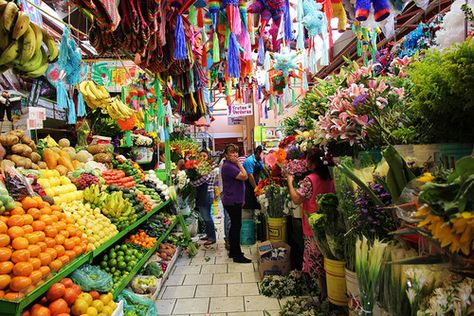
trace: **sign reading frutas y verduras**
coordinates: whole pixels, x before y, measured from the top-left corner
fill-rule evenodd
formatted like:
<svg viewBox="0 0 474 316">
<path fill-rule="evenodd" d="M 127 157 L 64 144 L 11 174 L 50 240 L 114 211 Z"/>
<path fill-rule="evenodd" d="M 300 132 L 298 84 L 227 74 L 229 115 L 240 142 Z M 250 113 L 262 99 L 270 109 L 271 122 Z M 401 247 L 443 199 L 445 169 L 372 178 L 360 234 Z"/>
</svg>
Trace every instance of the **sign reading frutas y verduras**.
<svg viewBox="0 0 474 316">
<path fill-rule="evenodd" d="M 234 117 L 249 116 L 253 115 L 253 104 L 249 103 L 243 104 L 235 103 L 231 105 L 230 110 L 228 117 Z"/>
<path fill-rule="evenodd" d="M 245 125 L 245 118 L 243 117 L 228 117 L 228 125 L 232 126 L 233 125 Z"/>
</svg>

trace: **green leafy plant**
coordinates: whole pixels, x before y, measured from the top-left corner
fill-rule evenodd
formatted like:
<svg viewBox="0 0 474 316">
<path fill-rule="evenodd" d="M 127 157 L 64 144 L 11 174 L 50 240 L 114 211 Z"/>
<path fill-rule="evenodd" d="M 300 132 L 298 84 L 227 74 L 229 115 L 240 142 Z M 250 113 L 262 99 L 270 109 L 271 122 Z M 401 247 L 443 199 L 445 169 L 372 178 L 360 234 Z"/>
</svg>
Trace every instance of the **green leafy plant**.
<svg viewBox="0 0 474 316">
<path fill-rule="evenodd" d="M 474 141 L 474 97 L 474 39 L 470 38 L 458 45 L 452 47 L 444 53 L 436 50 L 426 51 L 425 58 L 412 64 L 408 70 L 408 74 L 414 85 L 411 92 L 413 97 L 410 107 L 416 112 L 421 123 L 419 131 L 428 142 L 458 142 L 462 140 L 466 142 Z"/>
</svg>

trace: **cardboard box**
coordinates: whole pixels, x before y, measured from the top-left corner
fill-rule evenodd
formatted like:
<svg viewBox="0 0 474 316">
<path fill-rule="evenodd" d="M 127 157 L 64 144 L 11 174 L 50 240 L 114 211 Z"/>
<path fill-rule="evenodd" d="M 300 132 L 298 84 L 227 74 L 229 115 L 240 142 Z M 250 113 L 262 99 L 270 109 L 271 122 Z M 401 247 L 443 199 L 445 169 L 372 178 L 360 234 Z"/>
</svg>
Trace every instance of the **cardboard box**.
<svg viewBox="0 0 474 316">
<path fill-rule="evenodd" d="M 291 264 L 290 257 L 291 247 L 287 243 L 279 241 L 277 242 L 265 241 L 257 244 L 257 248 L 259 255 L 258 264 L 259 262 L 259 269 L 260 277 L 262 278 L 267 275 L 286 275 L 290 272 L 291 268 Z M 266 259 L 274 248 L 286 248 L 286 256 L 273 260 Z"/>
</svg>

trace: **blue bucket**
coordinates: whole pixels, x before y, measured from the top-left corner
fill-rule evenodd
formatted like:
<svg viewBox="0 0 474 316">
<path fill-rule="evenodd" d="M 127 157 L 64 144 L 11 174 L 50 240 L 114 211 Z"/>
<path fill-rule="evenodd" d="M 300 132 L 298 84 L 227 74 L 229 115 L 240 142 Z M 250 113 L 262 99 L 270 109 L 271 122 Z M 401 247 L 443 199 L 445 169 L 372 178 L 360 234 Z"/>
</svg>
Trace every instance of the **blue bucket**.
<svg viewBox="0 0 474 316">
<path fill-rule="evenodd" d="M 255 220 L 251 219 L 243 219 L 242 222 L 240 239 L 241 241 L 241 245 L 251 245 L 255 244 L 256 240 L 255 231 Z"/>
</svg>

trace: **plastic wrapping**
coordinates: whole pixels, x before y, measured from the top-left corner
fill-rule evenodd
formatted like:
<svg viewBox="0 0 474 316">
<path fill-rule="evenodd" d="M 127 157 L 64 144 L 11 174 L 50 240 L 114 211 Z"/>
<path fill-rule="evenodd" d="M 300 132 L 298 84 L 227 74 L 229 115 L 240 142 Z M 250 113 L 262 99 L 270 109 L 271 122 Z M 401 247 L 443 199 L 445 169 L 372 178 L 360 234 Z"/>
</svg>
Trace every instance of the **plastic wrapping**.
<svg viewBox="0 0 474 316">
<path fill-rule="evenodd" d="M 6 187 L 11 196 L 14 200 L 19 201 L 28 196 L 33 196 L 35 194 L 30 184 L 27 179 L 14 168 L 15 167 L 6 166 L 4 169 Z"/>
<path fill-rule="evenodd" d="M 156 307 L 152 300 L 142 296 L 137 295 L 130 290 L 125 289 L 121 293 L 118 298 L 118 300 L 122 300 L 124 302 L 124 306 L 125 316 L 154 316 L 158 315 Z"/>
<path fill-rule="evenodd" d="M 153 294 L 156 290 L 158 286 L 159 283 L 157 278 L 153 276 L 146 276 L 138 275 L 133 278 L 133 279 L 131 283 L 131 287 L 135 294 Z"/>
<path fill-rule="evenodd" d="M 87 146 L 88 144 L 87 139 L 91 131 L 89 126 L 86 120 L 83 120 L 77 128 L 76 130 L 77 136 L 77 145 L 80 146 Z"/>
<path fill-rule="evenodd" d="M 80 286 L 82 290 L 88 292 L 93 290 L 101 292 L 108 292 L 112 290 L 113 285 L 113 281 L 110 275 L 103 271 L 99 268 L 95 266 L 89 265 L 85 265 L 80 268 L 71 274 L 71 278 L 74 282 Z"/>
</svg>

